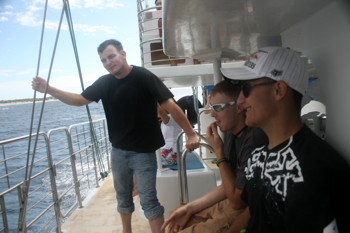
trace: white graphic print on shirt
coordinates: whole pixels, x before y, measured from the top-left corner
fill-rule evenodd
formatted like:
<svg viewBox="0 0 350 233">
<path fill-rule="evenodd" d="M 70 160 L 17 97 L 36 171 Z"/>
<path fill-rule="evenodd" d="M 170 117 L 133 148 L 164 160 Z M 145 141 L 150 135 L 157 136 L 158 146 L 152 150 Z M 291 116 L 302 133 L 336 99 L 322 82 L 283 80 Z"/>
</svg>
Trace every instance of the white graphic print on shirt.
<svg viewBox="0 0 350 233">
<path fill-rule="evenodd" d="M 278 151 L 270 152 L 266 151 L 264 147 L 256 148 L 252 153 L 252 157 L 248 161 L 247 167 L 245 168 L 245 172 L 247 180 L 249 180 L 259 175 L 261 176 L 255 178 L 268 181 L 273 188 L 276 193 L 282 196 L 283 201 L 285 200 L 287 193 L 288 185 L 291 181 L 295 183 L 302 182 L 304 181 L 299 162 L 295 155 L 293 150 L 290 146 L 293 141 L 293 136 L 289 140 L 289 141 L 285 147 Z"/>
</svg>

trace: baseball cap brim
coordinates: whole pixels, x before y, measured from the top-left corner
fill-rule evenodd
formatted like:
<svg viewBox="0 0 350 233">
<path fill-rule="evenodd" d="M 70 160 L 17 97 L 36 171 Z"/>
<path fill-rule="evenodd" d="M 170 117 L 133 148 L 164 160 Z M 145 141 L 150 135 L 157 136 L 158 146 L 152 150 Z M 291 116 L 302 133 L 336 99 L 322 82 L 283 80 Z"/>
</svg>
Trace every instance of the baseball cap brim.
<svg viewBox="0 0 350 233">
<path fill-rule="evenodd" d="M 263 76 L 256 74 L 250 71 L 243 67 L 238 67 L 240 68 L 221 68 L 221 72 L 224 77 L 228 79 L 235 80 L 251 80 L 256 79 L 264 77 Z"/>
</svg>

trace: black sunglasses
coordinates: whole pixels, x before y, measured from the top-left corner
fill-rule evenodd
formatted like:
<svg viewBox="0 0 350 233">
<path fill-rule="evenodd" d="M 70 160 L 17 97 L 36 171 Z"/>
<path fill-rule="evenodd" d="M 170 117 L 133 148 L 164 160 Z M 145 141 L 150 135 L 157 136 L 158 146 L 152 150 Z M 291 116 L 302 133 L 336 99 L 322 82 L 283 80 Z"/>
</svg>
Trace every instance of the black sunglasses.
<svg viewBox="0 0 350 233">
<path fill-rule="evenodd" d="M 223 104 L 218 104 L 210 105 L 209 103 L 209 110 L 217 112 L 219 112 L 223 111 L 226 107 L 234 105 L 237 102 L 233 101 L 230 101 L 230 102 Z"/>
<path fill-rule="evenodd" d="M 252 84 L 248 82 L 241 82 L 241 89 L 244 96 L 246 99 L 249 96 L 250 92 L 253 87 L 261 86 L 270 85 L 276 82 L 275 80 L 270 80 L 272 81 L 268 81 L 256 84 Z"/>
</svg>

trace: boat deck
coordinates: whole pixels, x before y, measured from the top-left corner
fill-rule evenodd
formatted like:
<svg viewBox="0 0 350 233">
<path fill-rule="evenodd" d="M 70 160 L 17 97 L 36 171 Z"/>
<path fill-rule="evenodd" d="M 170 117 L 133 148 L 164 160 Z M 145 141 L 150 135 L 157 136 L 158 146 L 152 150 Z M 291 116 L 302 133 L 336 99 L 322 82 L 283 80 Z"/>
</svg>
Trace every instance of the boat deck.
<svg viewBox="0 0 350 233">
<path fill-rule="evenodd" d="M 97 233 L 101 232 L 106 233 L 117 233 L 122 232 L 122 225 L 120 217 L 116 209 L 116 201 L 112 175 L 109 175 L 91 198 L 85 203 L 83 208 L 77 209 L 62 226 L 62 232 L 67 233 L 85 232 L 88 233 Z M 138 195 L 134 197 L 135 207 L 135 211 L 133 215 L 132 222 L 133 232 L 143 233 L 147 233 L 151 232 L 148 221 L 139 215 L 140 204 L 139 203 L 139 197 Z"/>
</svg>

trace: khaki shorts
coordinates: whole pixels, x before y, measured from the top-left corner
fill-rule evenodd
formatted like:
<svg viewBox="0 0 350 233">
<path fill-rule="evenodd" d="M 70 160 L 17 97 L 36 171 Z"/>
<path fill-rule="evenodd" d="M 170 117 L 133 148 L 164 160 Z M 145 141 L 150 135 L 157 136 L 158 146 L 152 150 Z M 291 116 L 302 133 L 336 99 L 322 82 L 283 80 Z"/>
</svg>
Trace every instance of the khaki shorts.
<svg viewBox="0 0 350 233">
<path fill-rule="evenodd" d="M 226 231 L 234 221 L 238 215 L 244 211 L 242 210 L 234 210 L 231 205 L 228 199 L 226 199 L 208 208 L 203 210 L 192 216 L 192 217 L 185 227 L 180 233 L 222 233 Z"/>
</svg>

